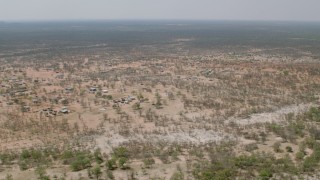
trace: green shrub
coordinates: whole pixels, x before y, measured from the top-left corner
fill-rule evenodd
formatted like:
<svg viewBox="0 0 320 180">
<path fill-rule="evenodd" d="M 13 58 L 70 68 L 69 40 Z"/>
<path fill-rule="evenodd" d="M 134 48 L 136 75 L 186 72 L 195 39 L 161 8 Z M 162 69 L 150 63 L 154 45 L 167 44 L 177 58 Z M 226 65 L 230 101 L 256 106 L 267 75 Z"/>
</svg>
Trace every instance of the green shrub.
<svg viewBox="0 0 320 180">
<path fill-rule="evenodd" d="M 286 151 L 290 153 L 294 152 L 293 151 L 293 150 L 291 146 L 286 146 Z"/>
<path fill-rule="evenodd" d="M 10 165 L 16 158 L 17 160 L 17 155 L 12 153 L 3 153 L 1 154 L 0 155 L 0 160 L 2 164 L 7 165 L 5 164 Z"/>
<path fill-rule="evenodd" d="M 69 150 L 67 150 L 63 152 L 62 157 L 64 159 L 68 159 L 74 157 L 74 152 Z"/>
<path fill-rule="evenodd" d="M 107 177 L 112 180 L 114 179 L 114 175 L 113 175 L 112 171 L 107 171 Z"/>
<path fill-rule="evenodd" d="M 20 161 L 19 164 L 20 171 L 21 170 L 23 171 L 29 169 L 29 167 L 26 161 Z"/>
<path fill-rule="evenodd" d="M 102 174 L 102 173 L 101 169 L 99 165 L 96 166 L 91 169 L 91 172 L 96 178 L 98 180 L 99 178 Z"/>
<path fill-rule="evenodd" d="M 31 157 L 30 152 L 27 150 L 23 150 L 20 156 L 22 159 L 27 159 Z"/>
<path fill-rule="evenodd" d="M 320 122 L 320 108 L 315 107 L 311 107 L 307 113 L 306 114 L 309 119 L 313 121 Z"/>
<path fill-rule="evenodd" d="M 50 180 L 50 177 L 47 175 L 46 170 L 44 167 L 40 166 L 39 166 L 35 169 L 35 173 L 38 175 L 38 179 L 41 180 Z"/>
<path fill-rule="evenodd" d="M 171 177 L 170 180 L 184 180 L 184 174 L 180 171 L 175 172 Z"/>
<path fill-rule="evenodd" d="M 128 159 L 124 157 L 120 157 L 118 161 L 119 167 L 122 169 L 127 169 L 127 167 L 126 163 Z"/>
<path fill-rule="evenodd" d="M 122 158 L 120 157 L 128 158 L 129 157 L 129 153 L 127 149 L 124 147 L 120 147 L 115 149 L 114 148 L 113 156 L 116 158 Z"/>
<path fill-rule="evenodd" d="M 305 155 L 305 153 L 301 151 L 300 151 L 298 152 L 297 152 L 295 156 L 297 160 L 303 160 L 303 159 Z"/>
<path fill-rule="evenodd" d="M 236 157 L 235 160 L 235 164 L 238 168 L 245 169 L 245 168 L 254 166 L 257 162 L 258 161 L 256 157 L 252 155 L 253 156 L 249 156 L 241 155 L 243 156 Z"/>
<path fill-rule="evenodd" d="M 233 179 L 231 178 L 235 176 L 235 169 L 231 166 L 226 166 L 222 164 L 224 163 L 217 163 L 201 162 L 201 164 L 196 164 L 196 168 L 194 169 L 193 174 L 196 179 L 205 179 L 203 180 L 219 179 L 223 180 L 226 179 Z"/>
<path fill-rule="evenodd" d="M 99 164 L 103 163 L 104 160 L 103 159 L 100 149 L 96 149 L 98 150 L 95 150 L 94 154 L 94 158 L 97 163 Z"/>
<path fill-rule="evenodd" d="M 314 156 L 309 156 L 311 157 L 307 157 L 304 161 L 302 167 L 304 172 L 308 172 L 315 171 L 316 165 L 317 167 L 318 162 L 315 158 Z"/>
<path fill-rule="evenodd" d="M 152 158 L 145 158 L 143 161 L 144 165 L 148 168 L 152 165 L 155 164 L 155 160 Z"/>
<path fill-rule="evenodd" d="M 316 127 L 311 127 L 309 130 L 310 136 L 315 139 L 318 140 L 320 140 L 320 129 L 319 129 Z"/>
<path fill-rule="evenodd" d="M 263 179 L 267 179 L 266 180 L 271 178 L 273 176 L 272 172 L 268 169 L 263 169 L 259 172 L 259 176 Z"/>
<path fill-rule="evenodd" d="M 89 157 L 88 157 L 84 154 L 80 154 L 75 157 L 75 158 L 71 163 L 71 167 L 73 171 L 79 171 L 87 168 L 91 166 L 91 162 Z"/>
<path fill-rule="evenodd" d="M 44 150 L 39 150 L 31 149 L 29 150 L 23 150 L 20 155 L 19 162 L 19 166 L 21 170 L 25 170 L 30 168 L 42 165 L 46 165 L 51 162 L 51 160 L 49 156 L 45 156 L 43 153 Z"/>
<path fill-rule="evenodd" d="M 302 137 L 304 136 L 304 132 L 305 126 L 303 121 L 293 121 L 295 122 L 290 122 L 290 123 L 287 128 L 287 129 L 290 133 L 291 131 L 293 135 L 296 135 Z"/>
<path fill-rule="evenodd" d="M 314 147 L 316 143 L 316 139 L 311 137 L 309 137 L 305 139 L 305 143 L 308 148 L 313 149 L 313 147 Z"/>
<path fill-rule="evenodd" d="M 274 172 L 282 173 L 284 172 L 288 173 L 297 174 L 297 169 L 294 163 L 288 154 L 284 157 L 279 159 L 276 159 L 274 162 L 275 167 L 274 168 Z"/>
<path fill-rule="evenodd" d="M 257 149 L 258 149 L 258 147 L 257 143 L 249 143 L 251 144 L 246 144 L 245 146 L 245 150 L 249 152 L 251 152 Z"/>
<path fill-rule="evenodd" d="M 314 150 L 312 154 L 308 157 L 306 157 L 303 163 L 302 168 L 303 166 L 303 171 L 306 172 L 312 172 L 316 170 L 319 164 L 320 160 L 320 144 L 316 143 L 314 147 Z"/>
<path fill-rule="evenodd" d="M 113 170 L 117 168 L 116 161 L 117 160 L 113 158 L 109 160 L 106 162 L 106 165 L 109 170 Z"/>
<path fill-rule="evenodd" d="M 113 99 L 112 95 L 104 95 L 102 96 L 104 99 L 111 100 Z"/>
</svg>

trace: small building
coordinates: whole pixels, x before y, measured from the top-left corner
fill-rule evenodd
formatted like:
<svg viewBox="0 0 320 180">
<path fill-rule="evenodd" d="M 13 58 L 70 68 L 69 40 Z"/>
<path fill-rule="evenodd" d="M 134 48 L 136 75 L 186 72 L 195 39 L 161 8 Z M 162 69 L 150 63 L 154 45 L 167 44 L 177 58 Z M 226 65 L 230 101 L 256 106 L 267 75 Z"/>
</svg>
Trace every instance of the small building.
<svg viewBox="0 0 320 180">
<path fill-rule="evenodd" d="M 41 100 L 37 97 L 32 99 L 33 104 L 36 104 L 37 105 L 41 103 Z"/>
<path fill-rule="evenodd" d="M 62 107 L 64 108 L 61 108 L 60 112 L 64 114 L 68 114 L 70 112 L 68 108 L 66 107 Z"/>
<path fill-rule="evenodd" d="M 97 92 L 97 88 L 93 87 L 89 88 L 89 90 L 92 94 L 93 93 Z"/>
<path fill-rule="evenodd" d="M 72 92 L 74 89 L 73 87 L 66 87 L 65 90 L 66 93 Z"/>
</svg>

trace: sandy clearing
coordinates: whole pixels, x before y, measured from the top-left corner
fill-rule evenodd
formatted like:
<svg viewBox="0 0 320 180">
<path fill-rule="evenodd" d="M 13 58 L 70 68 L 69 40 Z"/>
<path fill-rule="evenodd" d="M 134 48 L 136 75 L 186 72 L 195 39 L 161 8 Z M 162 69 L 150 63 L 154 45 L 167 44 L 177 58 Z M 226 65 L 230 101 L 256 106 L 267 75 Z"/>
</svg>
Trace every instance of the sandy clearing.
<svg viewBox="0 0 320 180">
<path fill-rule="evenodd" d="M 170 143 L 182 143 L 203 144 L 208 143 L 219 142 L 223 140 L 234 140 L 237 138 L 229 134 L 226 134 L 222 132 L 218 132 L 210 130 L 209 131 L 205 130 L 198 129 L 188 132 L 177 132 L 158 135 L 159 134 L 138 135 L 134 135 L 129 137 L 125 137 L 118 134 L 113 134 L 115 135 L 109 136 L 103 135 L 95 138 L 96 146 L 106 152 L 110 152 L 114 148 L 124 143 L 132 141 L 144 142 L 157 143 L 161 142 Z"/>
<path fill-rule="evenodd" d="M 315 105 L 316 104 L 310 103 L 306 104 L 292 105 L 281 108 L 280 109 L 273 112 L 264 113 L 254 114 L 252 115 L 248 118 L 241 119 L 233 118 L 228 119 L 225 123 L 235 123 L 241 125 L 247 125 L 260 123 L 275 122 L 281 122 L 285 120 L 285 115 L 292 113 L 298 114 L 299 113 L 305 112 L 311 107 Z"/>
</svg>

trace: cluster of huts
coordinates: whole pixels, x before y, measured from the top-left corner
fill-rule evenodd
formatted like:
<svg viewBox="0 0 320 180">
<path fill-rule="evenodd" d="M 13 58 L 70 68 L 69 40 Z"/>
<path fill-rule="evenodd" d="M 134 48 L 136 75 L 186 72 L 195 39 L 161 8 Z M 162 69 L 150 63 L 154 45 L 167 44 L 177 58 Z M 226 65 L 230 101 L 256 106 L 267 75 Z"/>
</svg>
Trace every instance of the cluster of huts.
<svg viewBox="0 0 320 180">
<path fill-rule="evenodd" d="M 135 97 L 131 96 L 126 96 L 128 97 L 123 97 L 112 101 L 115 103 L 129 104 L 131 102 L 136 99 Z"/>
<path fill-rule="evenodd" d="M 40 111 L 40 113 L 45 114 L 46 117 L 53 116 L 55 116 L 59 114 L 67 114 L 71 111 L 66 107 L 63 107 L 58 111 L 51 108 L 45 108 Z"/>
</svg>

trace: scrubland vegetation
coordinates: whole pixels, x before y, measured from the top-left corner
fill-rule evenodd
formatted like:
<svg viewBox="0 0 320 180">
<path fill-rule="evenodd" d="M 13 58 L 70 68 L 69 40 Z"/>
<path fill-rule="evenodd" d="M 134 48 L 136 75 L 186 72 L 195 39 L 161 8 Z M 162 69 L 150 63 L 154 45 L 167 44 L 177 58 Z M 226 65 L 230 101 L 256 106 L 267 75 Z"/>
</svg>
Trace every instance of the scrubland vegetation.
<svg viewBox="0 0 320 180">
<path fill-rule="evenodd" d="M 169 28 L 162 24 L 162 30 L 154 30 L 154 24 L 150 24 L 146 27 L 127 25 L 124 30 L 114 24 L 100 26 L 92 25 L 91 29 L 74 29 L 68 26 L 51 32 L 46 30 L 30 29 L 29 25 L 20 25 L 0 29 L 0 33 L 7 33 L 7 37 L 2 39 L 8 44 L 0 46 L 0 166 L 0 179 L 168 179 L 173 180 L 198 179 L 202 180 L 217 179 L 319 179 L 320 159 L 320 72 L 319 53 L 315 50 L 320 44 L 315 33 L 318 26 L 308 26 L 303 33 L 297 30 L 293 32 L 286 26 L 278 28 L 263 24 L 250 25 L 250 27 L 260 26 L 270 28 L 268 33 L 234 24 L 239 30 L 232 30 L 224 24 L 216 24 L 188 25 L 189 29 L 176 26 Z M 314 40 L 296 40 L 293 36 L 305 36 L 305 32 Z M 13 37 L 21 31 L 29 32 L 22 40 Z M 66 38 L 70 28 L 74 31 L 73 38 Z M 21 26 L 26 29 L 10 31 Z M 285 29 L 288 33 L 278 33 Z"/>
</svg>

